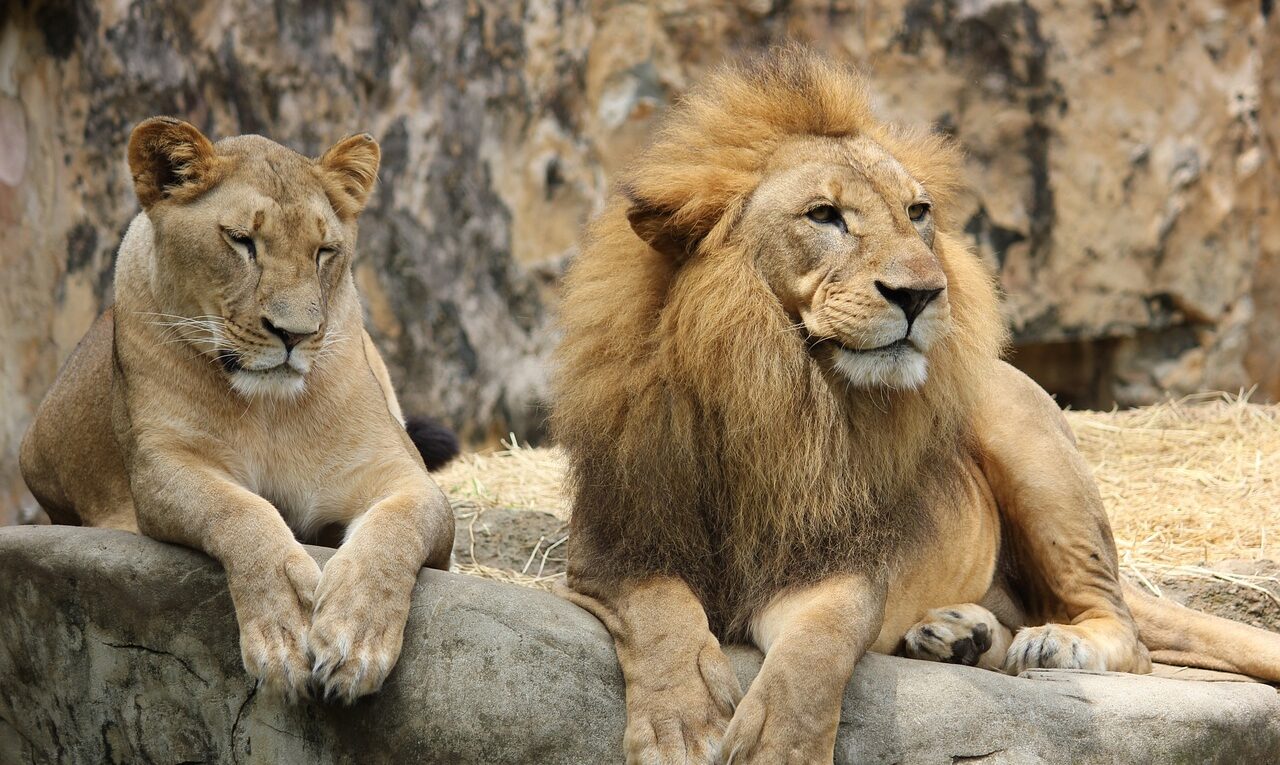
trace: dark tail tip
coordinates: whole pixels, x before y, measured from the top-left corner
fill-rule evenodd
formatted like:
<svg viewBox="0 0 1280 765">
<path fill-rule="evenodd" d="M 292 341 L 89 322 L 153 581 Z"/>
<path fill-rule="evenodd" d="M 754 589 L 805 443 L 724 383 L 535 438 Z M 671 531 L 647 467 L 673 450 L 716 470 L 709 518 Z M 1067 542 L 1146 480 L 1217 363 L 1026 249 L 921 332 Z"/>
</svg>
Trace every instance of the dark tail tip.
<svg viewBox="0 0 1280 765">
<path fill-rule="evenodd" d="M 426 417 L 409 417 L 406 422 L 407 433 L 417 448 L 428 470 L 435 471 L 447 465 L 460 451 L 458 439 L 455 433 L 437 420 Z"/>
</svg>

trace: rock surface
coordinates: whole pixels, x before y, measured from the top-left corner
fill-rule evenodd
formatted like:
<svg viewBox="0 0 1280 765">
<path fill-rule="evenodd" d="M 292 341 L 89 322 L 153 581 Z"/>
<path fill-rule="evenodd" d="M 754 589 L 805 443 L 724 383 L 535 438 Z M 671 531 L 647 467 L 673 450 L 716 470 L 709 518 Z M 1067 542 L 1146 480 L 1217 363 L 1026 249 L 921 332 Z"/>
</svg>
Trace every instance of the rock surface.
<svg viewBox="0 0 1280 765">
<path fill-rule="evenodd" d="M 1157 0 L 1100 0 L 1087 7 L 1039 0 L 680 0 L 650 3 L 587 0 L 322 2 L 199 0 L 181 3 L 38 0 L 0 8 L 0 372 L 0 501 L 18 498 L 17 441 L 68 352 L 112 293 L 111 264 L 124 227 L 136 210 L 123 152 L 131 125 L 158 112 L 183 116 L 216 136 L 260 131 L 311 155 L 346 133 L 370 129 L 384 145 L 382 184 L 365 219 L 357 274 L 373 332 L 411 411 L 443 415 L 474 444 L 512 432 L 535 441 L 542 427 L 556 277 L 574 250 L 576 232 L 673 98 L 724 57 L 786 38 L 808 41 L 868 68 L 887 117 L 939 123 L 967 147 L 973 192 L 965 203 L 966 229 L 980 252 L 999 266 L 1019 350 L 1014 360 L 1075 406 L 1146 403 L 1162 393 L 1261 386 L 1261 394 L 1280 398 L 1280 218 L 1273 210 L 1280 193 L 1280 78 L 1263 74 L 1280 70 L 1280 18 L 1272 4 L 1185 0 L 1174 11 Z"/>
<path fill-rule="evenodd" d="M 240 667 L 232 608 L 220 568 L 201 554 L 120 532 L 58 527 L 0 529 L 0 762 L 71 763 L 195 762 L 216 763 L 619 763 L 623 718 L 622 682 L 608 635 L 592 616 L 546 593 L 440 572 L 421 573 L 400 663 L 382 692 L 347 709 L 313 704 L 291 707 L 256 693 Z M 836 759 L 838 763 L 992 763 L 1265 762 L 1280 759 L 1280 697 L 1268 685 L 1045 671 L 1018 678 L 967 668 L 870 655 L 860 665 L 846 695 Z M 758 653 L 735 648 L 733 660 L 745 684 L 758 669 Z M 322 561 L 330 550 L 312 548 Z"/>
</svg>

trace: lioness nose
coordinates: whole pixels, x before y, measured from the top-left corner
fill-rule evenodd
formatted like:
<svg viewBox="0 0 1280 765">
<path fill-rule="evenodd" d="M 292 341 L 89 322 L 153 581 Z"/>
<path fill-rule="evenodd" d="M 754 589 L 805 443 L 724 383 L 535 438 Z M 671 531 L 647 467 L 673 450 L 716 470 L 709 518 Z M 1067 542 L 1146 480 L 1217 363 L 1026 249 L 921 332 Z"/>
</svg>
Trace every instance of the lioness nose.
<svg viewBox="0 0 1280 765">
<path fill-rule="evenodd" d="M 264 328 L 269 332 L 280 338 L 288 351 L 290 351 L 298 344 L 316 333 L 319 329 L 293 330 L 284 329 L 274 324 L 269 320 L 263 317 L 262 321 Z"/>
<path fill-rule="evenodd" d="M 877 280 L 876 285 L 879 292 L 890 302 L 898 306 L 902 309 L 909 324 L 944 290 L 940 289 L 931 289 L 893 288 Z"/>
</svg>

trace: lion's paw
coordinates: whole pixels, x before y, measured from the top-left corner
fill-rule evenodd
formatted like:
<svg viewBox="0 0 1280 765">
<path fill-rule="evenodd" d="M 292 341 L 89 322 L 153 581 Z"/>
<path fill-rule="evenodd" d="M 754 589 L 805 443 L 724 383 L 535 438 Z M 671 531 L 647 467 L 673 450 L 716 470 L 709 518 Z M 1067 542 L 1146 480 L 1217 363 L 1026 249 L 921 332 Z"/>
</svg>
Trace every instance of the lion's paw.
<svg viewBox="0 0 1280 765">
<path fill-rule="evenodd" d="M 786 692 L 775 693 L 769 679 L 758 676 L 751 689 L 738 707 L 724 736 L 719 762 L 725 765 L 807 765 L 814 763 L 831 762 L 835 741 L 836 725 L 823 726 L 818 719 L 817 710 L 809 706 L 810 699 L 803 702 Z M 804 706 L 795 707 L 798 702 Z"/>
<path fill-rule="evenodd" d="M 738 682 L 726 657 L 712 638 L 699 650 L 694 668 L 678 677 L 668 676 L 651 678 L 657 685 L 651 689 L 641 681 L 628 688 L 627 725 L 624 738 L 627 761 L 649 765 L 709 765 L 720 761 L 720 744 L 741 693 Z"/>
<path fill-rule="evenodd" d="M 903 642 L 903 653 L 910 658 L 971 666 L 982 664 L 991 668 L 999 668 L 1003 662 L 1008 642 L 1007 631 L 988 610 L 978 605 L 970 603 L 931 610 L 905 634 Z"/>
<path fill-rule="evenodd" d="M 1018 674 L 1027 669 L 1044 668 L 1103 670 L 1107 668 L 1101 652 L 1096 650 L 1088 636 L 1074 625 L 1048 624 L 1041 626 L 1023 628 L 1015 635 L 1006 657 L 1005 671 L 1011 674 Z"/>
<path fill-rule="evenodd" d="M 624 745 L 628 762 L 649 765 L 712 765 L 717 762 L 721 738 L 728 721 L 716 715 L 705 715 L 691 708 L 683 710 L 672 710 L 669 716 L 647 716 L 629 717 L 624 737 Z"/>
<path fill-rule="evenodd" d="M 313 591 L 320 576 L 320 569 L 312 558 L 299 546 L 287 554 L 276 577 L 258 571 L 247 576 L 228 575 L 236 608 L 242 660 L 246 670 L 267 693 L 281 696 L 292 702 L 309 696 L 310 665 L 307 654 L 307 639 Z"/>
<path fill-rule="evenodd" d="M 359 697 L 378 691 L 399 658 L 414 577 L 411 573 L 401 581 L 376 576 L 352 558 L 339 552 L 326 565 L 316 590 L 316 604 L 308 640 L 313 662 L 311 669 L 313 680 L 323 698 L 350 704 Z"/>
</svg>

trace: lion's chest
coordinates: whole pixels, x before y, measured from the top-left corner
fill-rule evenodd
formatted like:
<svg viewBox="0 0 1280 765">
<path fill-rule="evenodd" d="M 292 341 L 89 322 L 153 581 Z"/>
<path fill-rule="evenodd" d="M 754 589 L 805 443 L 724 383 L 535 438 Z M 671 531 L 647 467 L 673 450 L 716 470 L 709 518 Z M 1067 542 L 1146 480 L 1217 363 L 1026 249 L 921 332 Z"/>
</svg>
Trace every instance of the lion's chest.
<svg viewBox="0 0 1280 765">
<path fill-rule="evenodd" d="M 949 506 L 937 508 L 935 531 L 918 550 L 908 554 L 907 563 L 891 583 L 884 624 L 873 650 L 891 652 L 908 629 L 930 609 L 980 601 L 990 588 L 995 572 L 1001 537 L 999 511 L 987 481 L 974 460 L 965 458 L 965 471 L 955 493 L 948 498 Z"/>
</svg>

